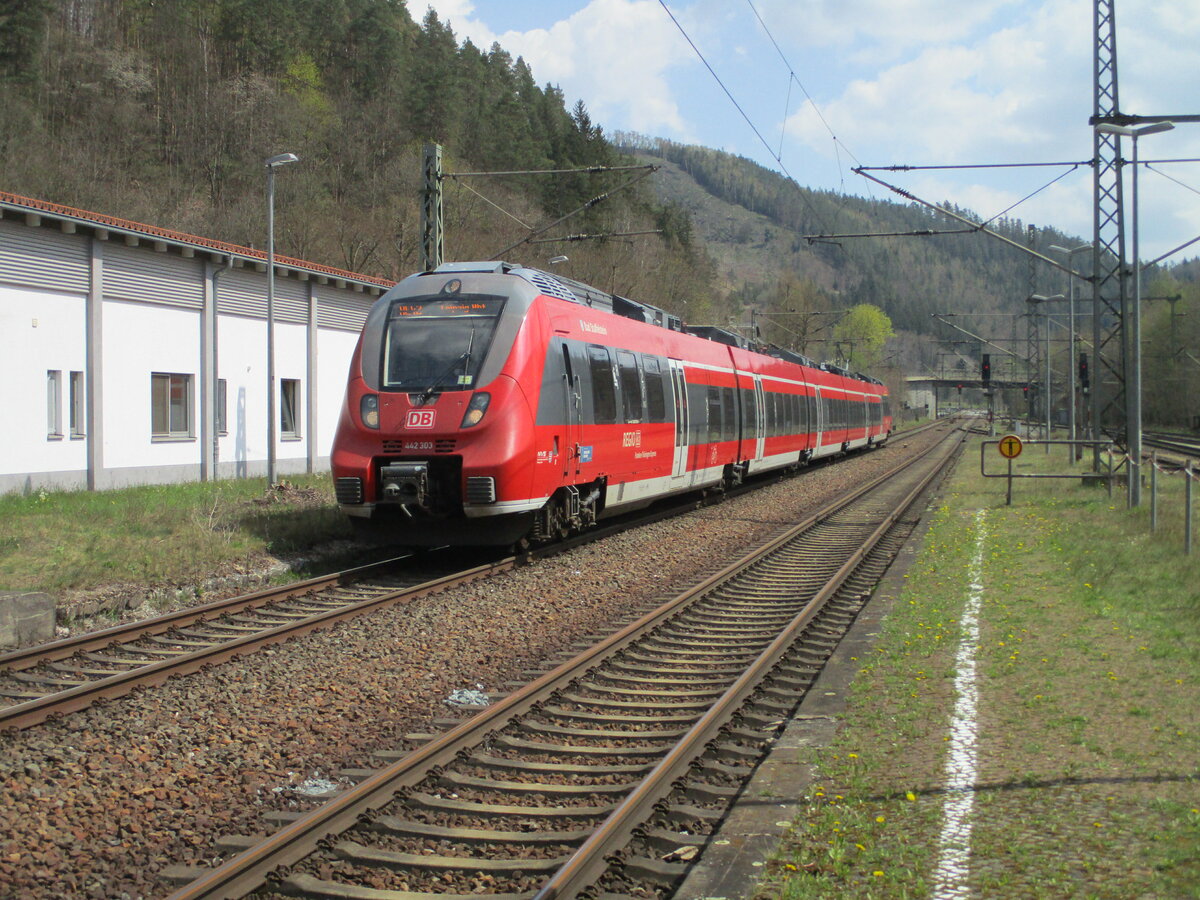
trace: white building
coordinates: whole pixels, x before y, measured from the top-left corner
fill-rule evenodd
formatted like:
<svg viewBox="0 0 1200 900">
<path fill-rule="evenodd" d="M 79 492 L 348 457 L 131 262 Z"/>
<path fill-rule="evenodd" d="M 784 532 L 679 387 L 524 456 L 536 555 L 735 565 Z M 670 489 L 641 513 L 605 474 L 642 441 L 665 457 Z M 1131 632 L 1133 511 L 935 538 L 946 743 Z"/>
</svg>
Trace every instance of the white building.
<svg viewBox="0 0 1200 900">
<path fill-rule="evenodd" d="M 266 474 L 267 452 L 267 269 L 263 252 L 0 192 L 0 399 L 4 439 L 0 443 L 0 493 L 45 487 L 101 489 L 126 485 Z M 277 467 L 281 475 L 326 469 L 351 355 L 369 306 L 393 282 L 277 256 L 274 298 Z"/>
</svg>

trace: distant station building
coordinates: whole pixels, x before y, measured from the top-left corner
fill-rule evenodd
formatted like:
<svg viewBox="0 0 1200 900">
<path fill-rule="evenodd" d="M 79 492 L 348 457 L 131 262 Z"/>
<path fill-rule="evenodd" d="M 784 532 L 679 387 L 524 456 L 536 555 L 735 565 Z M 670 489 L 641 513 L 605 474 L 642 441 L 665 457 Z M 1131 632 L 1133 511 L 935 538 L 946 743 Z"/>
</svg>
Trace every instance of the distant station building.
<svg viewBox="0 0 1200 900">
<path fill-rule="evenodd" d="M 4 439 L 0 444 L 0 493 L 43 488 L 90 489 L 266 474 L 267 454 L 267 269 L 265 252 L 0 192 L 0 407 L 4 414 Z M 353 347 L 370 305 L 392 282 L 277 255 L 274 312 L 277 465 L 280 476 L 326 469 Z"/>
</svg>

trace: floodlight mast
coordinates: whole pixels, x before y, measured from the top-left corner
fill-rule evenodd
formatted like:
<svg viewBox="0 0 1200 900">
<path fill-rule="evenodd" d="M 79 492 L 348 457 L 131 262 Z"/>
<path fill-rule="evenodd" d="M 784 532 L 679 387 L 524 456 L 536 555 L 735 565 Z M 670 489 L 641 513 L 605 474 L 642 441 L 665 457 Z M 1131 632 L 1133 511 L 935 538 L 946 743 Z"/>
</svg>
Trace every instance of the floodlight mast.
<svg viewBox="0 0 1200 900">
<path fill-rule="evenodd" d="M 267 173 L 267 227 L 268 235 L 267 258 L 267 344 L 266 348 L 267 358 L 267 477 L 268 489 L 277 484 L 276 462 L 275 379 L 274 326 L 274 174 L 276 168 L 288 164 L 298 162 L 299 158 L 296 154 L 289 152 L 269 157 L 264 163 Z"/>
<path fill-rule="evenodd" d="M 1127 501 L 1130 508 L 1139 506 L 1141 501 L 1140 471 L 1142 447 L 1142 407 L 1140 325 L 1141 287 L 1141 264 L 1139 254 L 1138 175 L 1138 139 L 1143 136 L 1169 131 L 1175 128 L 1174 122 L 1164 120 L 1137 126 L 1103 122 L 1096 125 L 1096 132 L 1132 139 L 1132 197 L 1133 225 L 1132 248 L 1133 291 L 1127 310 L 1123 312 L 1124 342 L 1124 360 L 1126 376 L 1126 441 L 1129 460 Z M 1129 278 L 1126 271 L 1121 277 Z"/>
</svg>

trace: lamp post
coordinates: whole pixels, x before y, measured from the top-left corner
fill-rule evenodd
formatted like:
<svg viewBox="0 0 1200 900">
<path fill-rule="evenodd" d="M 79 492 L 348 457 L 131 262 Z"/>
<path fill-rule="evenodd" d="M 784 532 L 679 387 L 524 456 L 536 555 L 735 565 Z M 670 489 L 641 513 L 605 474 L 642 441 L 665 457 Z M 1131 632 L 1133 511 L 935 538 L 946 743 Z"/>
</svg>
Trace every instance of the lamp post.
<svg viewBox="0 0 1200 900">
<path fill-rule="evenodd" d="M 1069 439 L 1073 442 L 1077 438 L 1076 403 L 1076 355 L 1075 288 L 1075 275 L 1072 261 L 1075 254 L 1092 249 L 1093 245 L 1089 243 L 1070 249 L 1057 245 L 1050 245 L 1049 250 L 1064 253 L 1067 258 L 1067 267 L 1072 270 L 1068 275 L 1068 301 L 1069 305 L 1068 326 L 1069 335 L 1068 342 L 1069 403 L 1068 420 Z M 1070 459 L 1075 460 L 1080 458 L 1081 452 L 1077 455 L 1077 449 L 1073 444 L 1070 449 Z"/>
<path fill-rule="evenodd" d="M 274 356 L 274 170 L 283 165 L 298 162 L 300 158 L 293 153 L 284 153 L 268 158 L 265 162 L 267 173 L 267 228 L 268 232 L 267 255 L 267 417 L 267 473 L 268 487 L 274 487 L 277 482 L 276 473 L 275 373 Z"/>
<path fill-rule="evenodd" d="M 1095 126 L 1098 132 L 1132 138 L 1132 186 L 1133 229 L 1132 250 L 1134 284 L 1133 297 L 1128 309 L 1123 311 L 1125 381 L 1126 385 L 1126 440 L 1129 459 L 1127 503 L 1130 508 L 1139 506 L 1141 498 L 1140 465 L 1142 446 L 1141 362 L 1140 334 L 1141 266 L 1139 257 L 1138 200 L 1138 139 L 1143 136 L 1173 130 L 1174 124 L 1169 121 L 1159 121 L 1136 127 L 1102 123 Z"/>
<path fill-rule="evenodd" d="M 1052 301 L 1066 299 L 1062 293 L 1049 296 L 1034 294 L 1027 298 L 1028 304 L 1042 304 L 1045 318 L 1045 371 L 1043 395 L 1042 401 L 1044 406 L 1045 428 L 1045 441 L 1049 441 L 1052 436 L 1051 421 L 1051 377 L 1050 352 L 1050 323 L 1049 312 L 1044 305 Z M 1045 452 L 1049 454 L 1049 444 L 1045 443 Z"/>
</svg>

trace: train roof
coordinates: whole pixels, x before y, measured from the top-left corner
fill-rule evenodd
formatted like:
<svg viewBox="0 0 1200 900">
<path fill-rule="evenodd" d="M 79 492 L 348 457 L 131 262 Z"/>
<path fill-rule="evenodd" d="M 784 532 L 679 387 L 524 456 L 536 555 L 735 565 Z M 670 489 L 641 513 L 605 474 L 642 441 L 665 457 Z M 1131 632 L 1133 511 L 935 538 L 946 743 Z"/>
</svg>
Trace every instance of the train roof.
<svg viewBox="0 0 1200 900">
<path fill-rule="evenodd" d="M 714 326 L 685 326 L 680 318 L 660 308 L 601 290 L 579 281 L 533 268 L 497 260 L 444 263 L 428 274 L 479 273 L 510 275 L 522 278 L 547 295 L 674 331 L 685 333 L 749 351 L 758 352 L 790 362 L 878 385 L 883 385 L 878 379 L 828 363 L 819 363 L 799 353 L 771 345 L 758 345 L 740 334 Z"/>
</svg>

